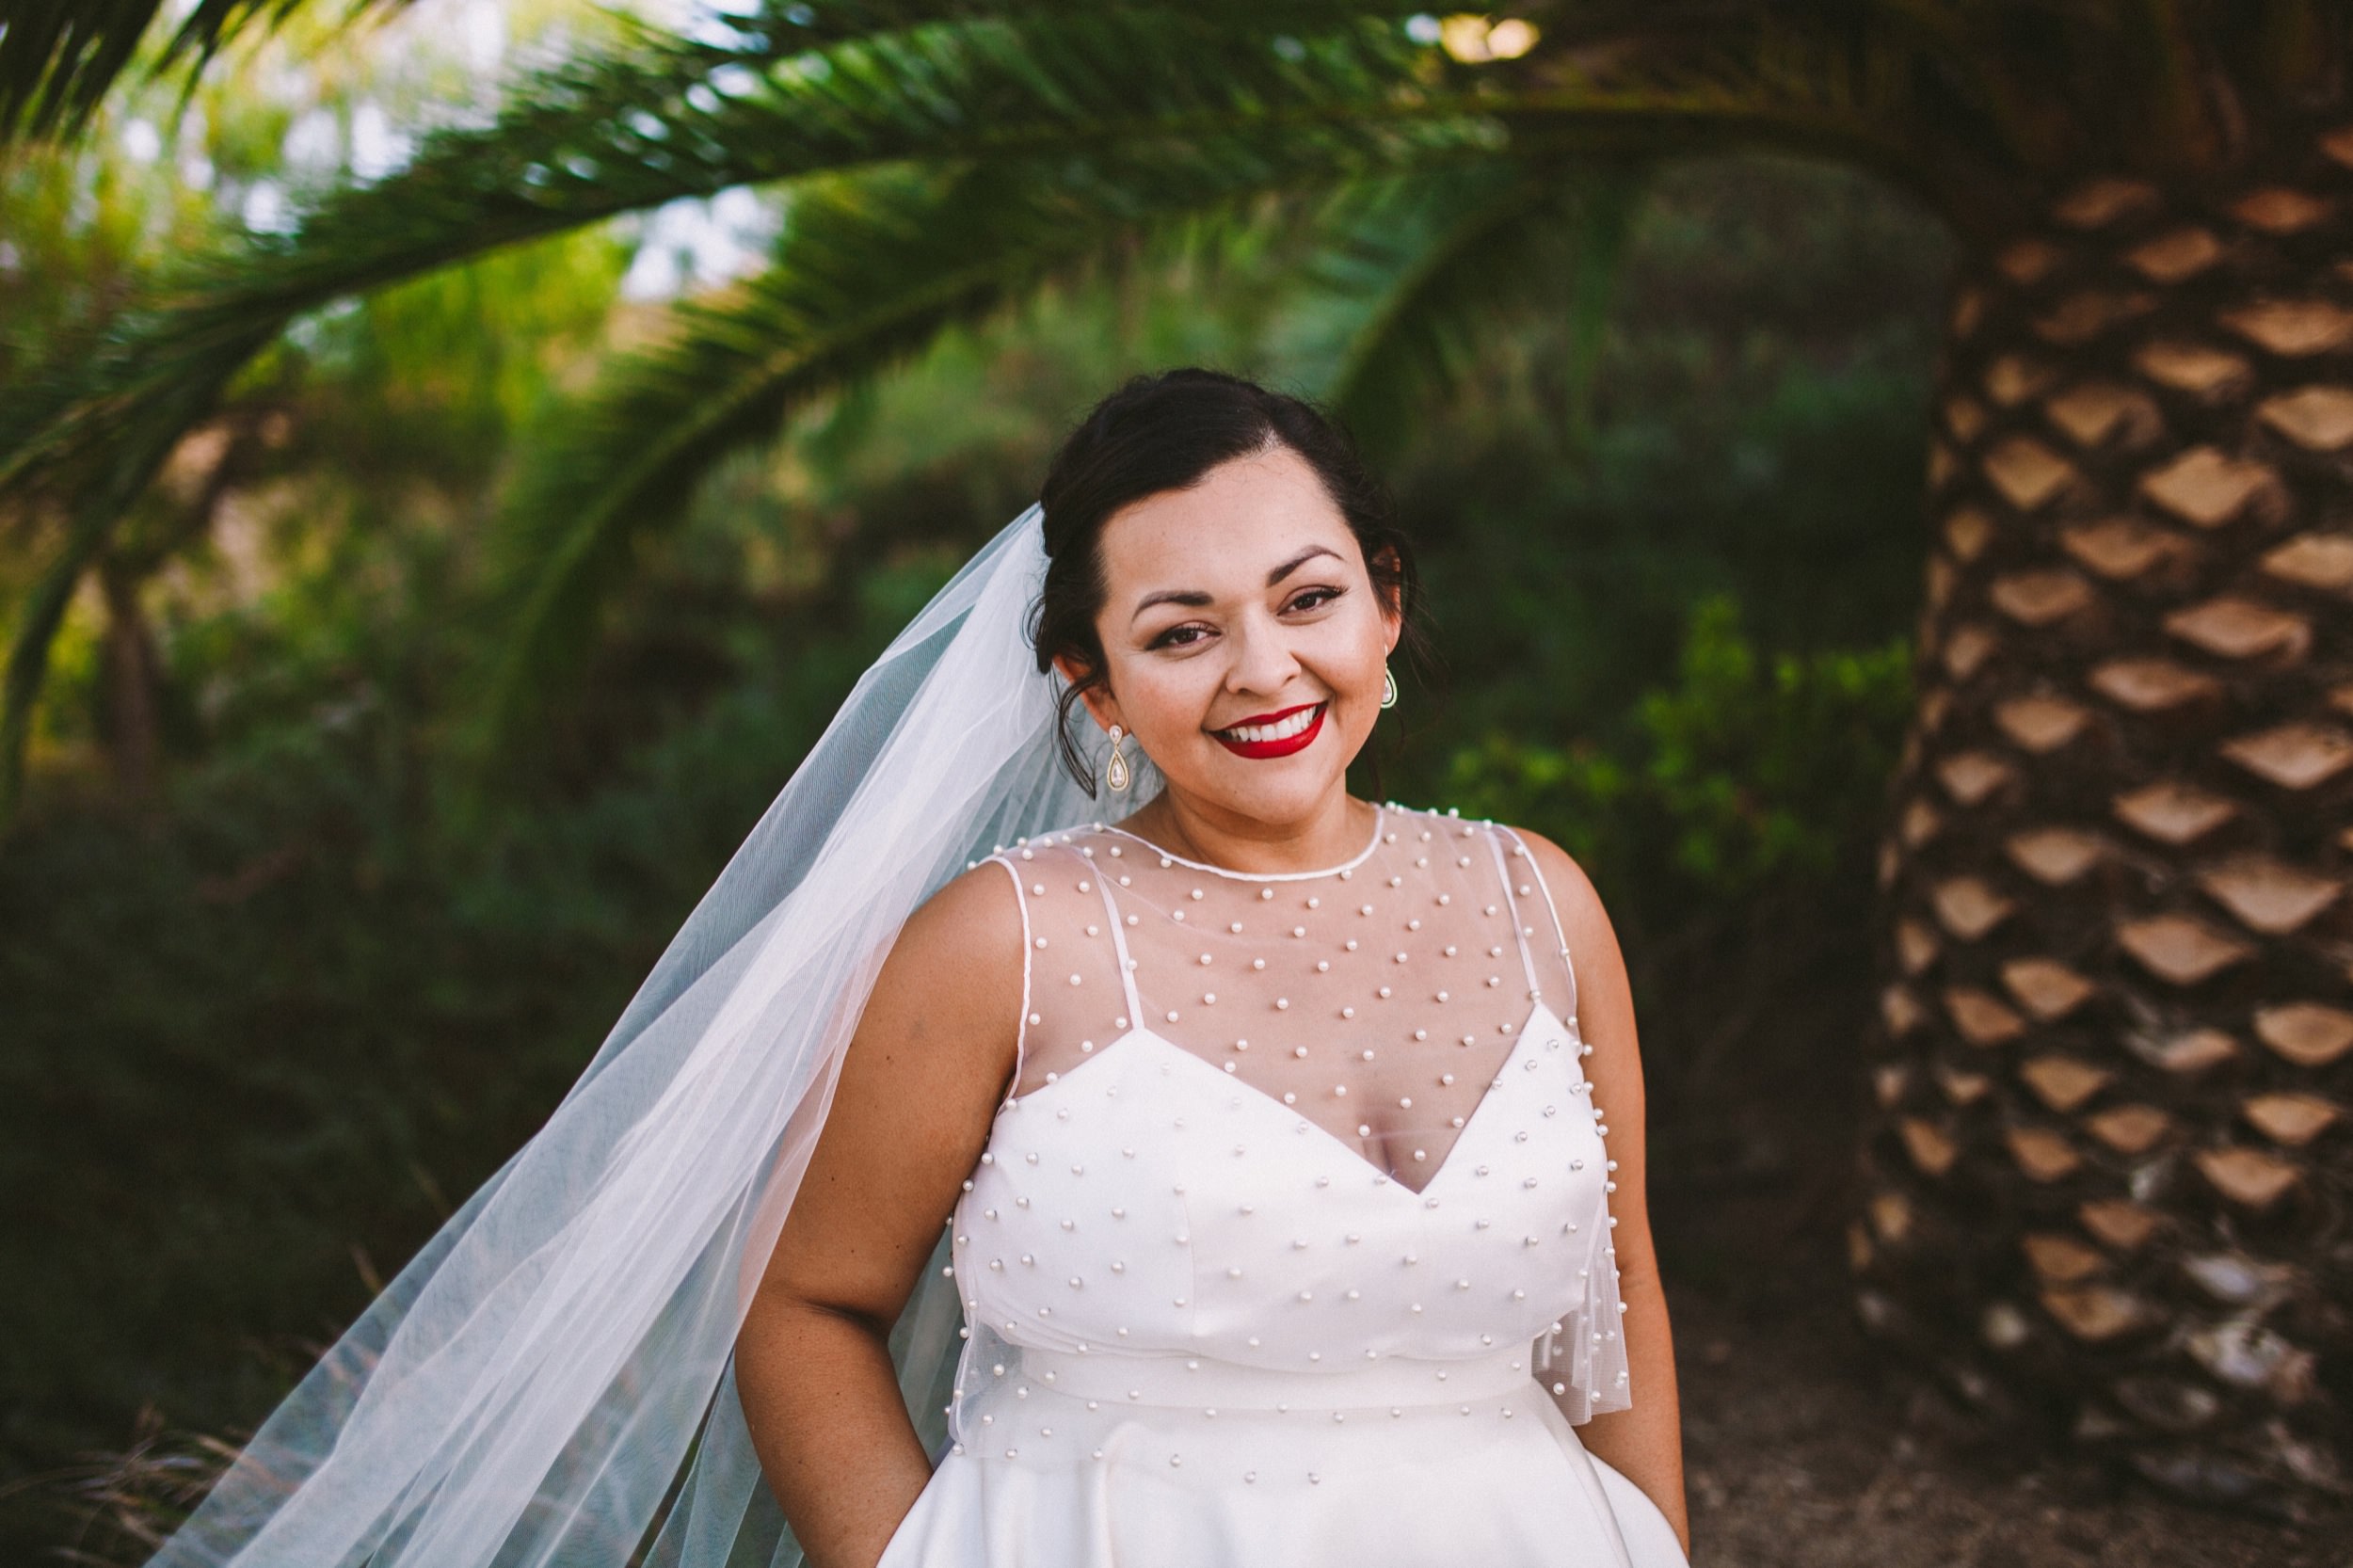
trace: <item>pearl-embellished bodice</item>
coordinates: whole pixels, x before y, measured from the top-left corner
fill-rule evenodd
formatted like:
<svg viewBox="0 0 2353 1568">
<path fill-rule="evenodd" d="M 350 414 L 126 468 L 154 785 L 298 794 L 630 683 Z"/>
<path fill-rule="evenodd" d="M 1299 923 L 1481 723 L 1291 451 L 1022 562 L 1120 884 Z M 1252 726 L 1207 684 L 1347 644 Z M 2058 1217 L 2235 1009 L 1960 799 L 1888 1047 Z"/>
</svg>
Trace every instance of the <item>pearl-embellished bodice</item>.
<svg viewBox="0 0 2353 1568">
<path fill-rule="evenodd" d="M 1028 955 L 1019 1070 L 952 1217 L 952 1272 L 964 1303 L 967 1338 L 950 1412 L 956 1452 L 1028 1464 L 1084 1464 L 1144 1445 L 1258 1484 L 1318 1484 L 1337 1464 L 1385 1465 L 1500 1437 L 1513 1408 L 1548 1395 L 1573 1421 L 1631 1402 L 1619 1324 L 1605 1117 L 1583 1073 L 1572 970 L 1556 909 L 1530 854 L 1510 827 L 1386 804 L 1351 861 L 1321 872 L 1255 876 L 1197 864 L 1101 823 L 1045 834 L 994 854 L 1018 887 Z"/>
</svg>

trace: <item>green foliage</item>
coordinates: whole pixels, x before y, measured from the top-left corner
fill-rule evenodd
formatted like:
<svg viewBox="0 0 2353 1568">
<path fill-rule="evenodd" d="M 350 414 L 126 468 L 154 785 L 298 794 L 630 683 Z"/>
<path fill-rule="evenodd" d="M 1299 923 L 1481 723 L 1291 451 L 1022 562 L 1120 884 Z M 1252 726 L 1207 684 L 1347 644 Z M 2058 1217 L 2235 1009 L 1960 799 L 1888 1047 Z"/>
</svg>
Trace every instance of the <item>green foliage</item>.
<svg viewBox="0 0 2353 1568">
<path fill-rule="evenodd" d="M 1908 644 L 1898 641 L 1871 651 L 1764 656 L 1739 630 L 1737 601 L 1713 594 L 1694 605 L 1674 683 L 1640 694 L 1622 743 L 1561 744 L 1498 732 L 1453 754 L 1446 796 L 1467 811 L 1506 821 L 1561 824 L 1562 845 L 1610 886 L 1650 885 L 1644 898 L 1657 904 L 1747 897 L 1773 884 L 1817 882 L 1833 873 L 1854 842 L 1855 824 L 1879 820 L 1882 791 L 1911 710 Z M 1681 874 L 1662 888 L 1656 879 L 1669 866 Z"/>
<path fill-rule="evenodd" d="M 131 66 L 163 5 L 161 0 L 21 0 L 10 8 L 5 31 L 0 31 L 0 142 L 16 136 L 71 135 L 84 128 L 116 82 Z M 276 25 L 305 4 L 305 0 L 199 0 L 154 51 L 143 70 L 152 76 L 181 67 L 192 90 L 198 74 L 228 40 L 252 24 Z M 408 4 L 410 0 L 344 0 L 344 16 L 355 19 L 375 6 Z"/>
</svg>

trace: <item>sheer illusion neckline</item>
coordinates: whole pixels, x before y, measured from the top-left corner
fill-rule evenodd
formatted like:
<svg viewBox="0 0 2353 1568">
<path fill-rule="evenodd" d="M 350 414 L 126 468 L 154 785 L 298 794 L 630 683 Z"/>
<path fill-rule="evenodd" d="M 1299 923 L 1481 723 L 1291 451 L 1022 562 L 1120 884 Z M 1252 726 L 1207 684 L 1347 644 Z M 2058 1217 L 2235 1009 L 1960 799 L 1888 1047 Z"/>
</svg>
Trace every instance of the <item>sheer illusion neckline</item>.
<svg viewBox="0 0 2353 1568">
<path fill-rule="evenodd" d="M 1381 842 L 1385 823 L 1386 807 L 1376 802 L 1372 830 L 1367 844 L 1349 859 L 1338 864 L 1314 870 L 1287 872 L 1249 872 L 1215 865 L 1183 856 L 1136 833 L 1107 823 L 1097 824 L 1104 830 L 1124 837 L 1146 847 L 1171 862 L 1194 870 L 1237 880 L 1255 882 L 1284 882 L 1333 876 L 1354 869 L 1371 856 Z"/>
<path fill-rule="evenodd" d="M 1157 1045 L 1209 1075 L 1205 1082 L 1219 1084 L 1241 1096 L 1241 1103 L 1263 1107 L 1311 1133 L 1382 1182 L 1417 1198 L 1430 1192 L 1455 1163 L 1455 1155 L 1480 1124 L 1508 1078 L 1508 1069 L 1522 1060 L 1541 1026 L 1559 1031 L 1564 1038 L 1576 1039 L 1576 1027 L 1538 997 L 1514 1032 L 1512 1044 L 1465 1113 L 1463 1124 L 1419 1188 L 1412 1185 L 1395 1169 L 1384 1169 L 1360 1144 L 1352 1143 L 1338 1132 L 1258 1086 L 1219 1069 L 1201 1055 L 1144 1023 L 1131 1025 L 1073 1066 L 1030 1091 L 1009 1098 L 999 1110 L 1022 1108 L 1065 1086 L 1106 1060 L 1135 1049 L 1139 1041 Z M 1571 1092 L 1581 1092 L 1590 1081 L 1580 1073 Z"/>
</svg>

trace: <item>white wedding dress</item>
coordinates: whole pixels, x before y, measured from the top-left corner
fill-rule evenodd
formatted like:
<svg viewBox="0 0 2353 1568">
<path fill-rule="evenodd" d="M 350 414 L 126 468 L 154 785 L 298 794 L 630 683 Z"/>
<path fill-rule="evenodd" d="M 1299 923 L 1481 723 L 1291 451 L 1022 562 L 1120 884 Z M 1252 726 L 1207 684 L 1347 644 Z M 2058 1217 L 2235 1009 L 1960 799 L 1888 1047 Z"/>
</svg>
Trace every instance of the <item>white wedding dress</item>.
<svg viewBox="0 0 2353 1568">
<path fill-rule="evenodd" d="M 952 1216 L 952 1264 L 967 1332 L 949 1416 L 952 1445 L 886 1548 L 879 1568 L 1674 1568 L 1686 1560 L 1661 1512 L 1622 1474 L 1585 1451 L 1573 1424 L 1632 1401 L 1620 1325 L 1604 1115 L 1583 1073 L 1572 970 L 1549 890 L 1509 827 L 1386 805 L 1361 852 L 1324 872 L 1253 876 L 1190 861 L 1101 823 L 1040 835 L 991 856 L 1016 877 L 1028 941 L 1020 1068 Z"/>
</svg>

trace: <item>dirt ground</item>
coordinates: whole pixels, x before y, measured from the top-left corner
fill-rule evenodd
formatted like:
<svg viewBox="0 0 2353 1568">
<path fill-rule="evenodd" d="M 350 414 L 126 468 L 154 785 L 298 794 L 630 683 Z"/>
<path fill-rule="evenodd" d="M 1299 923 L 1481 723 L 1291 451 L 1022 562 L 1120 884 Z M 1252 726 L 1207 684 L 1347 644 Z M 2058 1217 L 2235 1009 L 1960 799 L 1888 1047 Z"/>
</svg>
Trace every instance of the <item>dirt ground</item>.
<svg viewBox="0 0 2353 1568">
<path fill-rule="evenodd" d="M 1848 1312 L 1836 1274 L 1807 1268 L 1789 1286 L 1815 1274 L 1825 1311 L 1808 1314 L 1753 1305 L 1741 1309 L 1700 1292 L 1670 1288 L 1678 1352 L 1695 1568 L 2353 1568 L 2353 1514 L 2314 1525 L 2289 1525 L 2185 1506 L 2135 1486 L 2117 1493 L 2091 1478 L 1997 1463 L 1907 1418 L 1906 1394 L 1886 1376 Z"/>
</svg>

